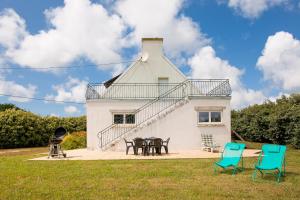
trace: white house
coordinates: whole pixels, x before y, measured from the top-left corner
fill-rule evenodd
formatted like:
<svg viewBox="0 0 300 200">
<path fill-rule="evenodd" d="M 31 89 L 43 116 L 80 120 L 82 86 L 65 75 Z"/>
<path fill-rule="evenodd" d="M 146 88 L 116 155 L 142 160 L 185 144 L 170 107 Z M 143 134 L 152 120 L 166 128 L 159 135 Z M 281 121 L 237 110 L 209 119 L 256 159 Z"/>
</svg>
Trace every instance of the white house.
<svg viewBox="0 0 300 200">
<path fill-rule="evenodd" d="M 120 75 L 102 84 L 89 84 L 86 92 L 87 124 L 87 148 L 93 150 L 125 150 L 125 144 L 123 138 L 130 140 L 136 137 L 159 137 L 163 139 L 170 137 L 169 150 L 177 150 L 200 149 L 202 143 L 201 138 L 201 134 L 212 134 L 215 141 L 222 146 L 231 140 L 231 116 L 230 108 L 231 90 L 228 79 L 203 79 L 197 80 L 189 79 L 175 66 L 165 56 L 163 52 L 163 38 L 143 38 L 141 57 L 136 61 Z"/>
</svg>

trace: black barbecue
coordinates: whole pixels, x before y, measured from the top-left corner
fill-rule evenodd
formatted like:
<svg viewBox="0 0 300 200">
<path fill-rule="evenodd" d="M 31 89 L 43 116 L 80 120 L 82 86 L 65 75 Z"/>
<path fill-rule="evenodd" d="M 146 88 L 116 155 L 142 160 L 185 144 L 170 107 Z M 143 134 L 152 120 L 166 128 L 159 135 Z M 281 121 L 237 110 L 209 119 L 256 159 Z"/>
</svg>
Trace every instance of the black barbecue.
<svg viewBox="0 0 300 200">
<path fill-rule="evenodd" d="M 61 156 L 66 157 L 66 155 L 63 151 L 60 144 L 63 140 L 64 137 L 67 132 L 65 128 L 61 127 L 60 127 L 56 129 L 54 134 L 50 139 L 49 141 L 50 145 L 49 153 L 48 158 L 51 156 L 52 157 L 58 156 L 59 157 Z"/>
</svg>

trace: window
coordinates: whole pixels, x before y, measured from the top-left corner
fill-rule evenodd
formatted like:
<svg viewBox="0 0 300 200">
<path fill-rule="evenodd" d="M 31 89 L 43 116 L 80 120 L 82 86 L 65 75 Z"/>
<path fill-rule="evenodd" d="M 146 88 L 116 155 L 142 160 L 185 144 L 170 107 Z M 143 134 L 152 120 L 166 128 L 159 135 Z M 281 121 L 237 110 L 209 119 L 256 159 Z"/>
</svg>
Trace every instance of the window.
<svg viewBox="0 0 300 200">
<path fill-rule="evenodd" d="M 113 114 L 113 120 L 114 124 L 135 124 L 135 115 L 130 113 L 119 113 L 117 114 Z"/>
<path fill-rule="evenodd" d="M 202 112 L 198 112 L 198 123 L 221 123 L 222 121 L 222 117 L 220 116 L 223 114 L 219 111 L 200 111 Z"/>
<path fill-rule="evenodd" d="M 135 124 L 135 115 L 133 114 L 126 114 L 125 117 L 125 123 L 128 124 Z"/>
<path fill-rule="evenodd" d="M 211 122 L 221 122 L 221 112 L 211 112 Z"/>
<path fill-rule="evenodd" d="M 209 122 L 209 112 L 199 112 L 199 123 L 208 122 Z"/>
<path fill-rule="evenodd" d="M 114 124 L 123 124 L 124 122 L 124 118 L 123 114 L 114 114 Z"/>
</svg>

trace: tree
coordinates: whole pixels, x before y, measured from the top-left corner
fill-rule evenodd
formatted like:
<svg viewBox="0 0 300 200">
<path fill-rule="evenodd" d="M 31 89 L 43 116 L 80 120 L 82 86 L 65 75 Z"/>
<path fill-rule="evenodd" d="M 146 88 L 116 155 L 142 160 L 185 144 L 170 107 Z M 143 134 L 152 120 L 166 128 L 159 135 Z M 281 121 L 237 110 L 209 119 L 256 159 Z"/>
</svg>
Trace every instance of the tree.
<svg viewBox="0 0 300 200">
<path fill-rule="evenodd" d="M 249 141 L 262 142 L 281 144 L 292 144 L 295 148 L 300 148 L 300 94 L 293 94 L 288 97 L 284 96 L 284 95 L 276 100 L 276 102 L 267 101 L 260 105 L 253 105 L 238 111 L 232 110 L 232 129 L 239 133 L 243 138 Z"/>
<path fill-rule="evenodd" d="M 86 131 L 86 116 L 76 117 L 70 117 L 62 118 L 45 116 L 47 117 L 40 116 L 33 113 L 29 112 L 19 109 L 7 109 L 4 111 L 0 112 L 0 148 L 13 148 L 24 147 L 47 146 L 50 136 L 54 134 L 55 129 L 60 126 L 62 126 L 66 128 L 68 132 L 81 131 Z"/>
<path fill-rule="evenodd" d="M 5 111 L 5 110 L 10 109 L 21 110 L 21 109 L 13 104 L 0 104 L 0 112 Z"/>
</svg>

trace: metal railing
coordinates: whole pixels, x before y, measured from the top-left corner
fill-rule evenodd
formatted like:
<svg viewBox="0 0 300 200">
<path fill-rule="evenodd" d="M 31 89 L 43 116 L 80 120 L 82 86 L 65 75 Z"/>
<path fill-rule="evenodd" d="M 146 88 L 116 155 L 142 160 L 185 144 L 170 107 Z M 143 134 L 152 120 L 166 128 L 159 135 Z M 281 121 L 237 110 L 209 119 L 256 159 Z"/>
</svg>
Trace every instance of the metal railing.
<svg viewBox="0 0 300 200">
<path fill-rule="evenodd" d="M 231 90 L 229 83 L 229 80 L 187 80 L 183 82 L 176 84 L 154 84 L 118 84 L 112 85 L 104 91 L 99 90 L 97 87 L 102 87 L 101 85 L 91 86 L 90 91 L 94 90 L 93 95 L 94 95 L 96 91 L 98 96 L 89 96 L 97 99 L 101 98 L 116 99 L 132 99 L 136 98 L 141 99 L 151 99 L 149 102 L 139 108 L 133 113 L 135 117 L 135 124 L 122 124 L 114 123 L 102 130 L 97 134 L 99 139 L 99 144 L 101 148 L 104 148 L 122 136 L 132 131 L 140 129 L 142 127 L 147 126 L 149 122 L 169 108 L 191 96 L 230 96 Z M 127 90 L 135 91 L 129 94 L 119 92 L 122 90 L 129 91 Z"/>
<path fill-rule="evenodd" d="M 191 96 L 230 96 L 231 94 L 231 88 L 228 79 L 209 79 L 205 80 L 188 80 L 189 82 L 190 91 L 188 95 Z"/>
<path fill-rule="evenodd" d="M 87 100 L 102 99 L 154 99 L 158 97 L 176 86 L 181 83 L 158 84 L 160 83 L 115 83 L 107 88 L 102 84 L 90 84 L 87 86 L 86 97 Z M 186 82 L 189 88 L 188 96 L 231 96 L 231 90 L 230 85 L 228 79 L 188 79 Z M 172 96 L 169 97 L 172 98 Z"/>
<path fill-rule="evenodd" d="M 184 100 L 188 93 L 188 81 L 178 84 L 161 95 L 142 106 L 133 113 L 135 116 L 135 124 L 131 125 L 117 124 L 112 124 L 98 133 L 98 137 L 100 141 L 100 147 L 103 148 L 115 140 L 116 140 L 127 133 L 131 131 L 137 130 L 142 127 L 147 125 L 151 119 L 153 119 L 161 113 L 172 106 L 179 102 Z"/>
</svg>

